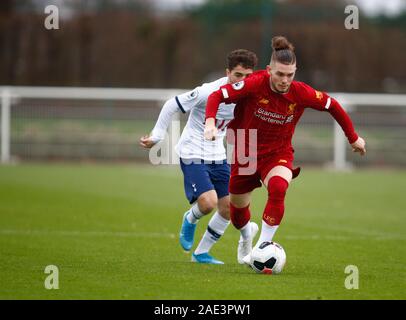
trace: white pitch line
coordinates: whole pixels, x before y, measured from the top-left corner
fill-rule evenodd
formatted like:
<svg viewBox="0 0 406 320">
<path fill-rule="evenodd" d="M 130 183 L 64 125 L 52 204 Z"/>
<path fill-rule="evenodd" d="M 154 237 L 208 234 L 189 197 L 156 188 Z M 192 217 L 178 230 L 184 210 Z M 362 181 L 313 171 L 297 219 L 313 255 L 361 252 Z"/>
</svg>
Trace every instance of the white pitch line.
<svg viewBox="0 0 406 320">
<path fill-rule="evenodd" d="M 373 235 L 365 236 L 366 235 L 352 236 L 342 236 L 336 235 L 338 236 L 330 235 L 317 235 L 301 236 L 291 235 L 288 235 L 284 236 L 280 236 L 280 239 L 295 240 L 318 240 L 339 241 L 343 241 L 366 240 L 406 240 L 406 236 L 392 235 L 381 235 L 377 236 Z"/>
<path fill-rule="evenodd" d="M 401 239 L 406 237 L 406 235 L 397 233 L 383 232 L 381 231 L 369 230 L 361 228 L 353 228 L 346 226 L 337 226 L 327 225 L 321 226 L 323 225 L 317 225 L 313 224 L 314 227 L 317 227 L 325 230 L 327 229 L 338 232 L 350 233 L 355 235 L 355 237 L 372 238 L 394 238 L 398 239 L 399 238 Z"/>
<path fill-rule="evenodd" d="M 176 234 L 165 232 L 141 232 L 111 231 L 92 231 L 58 230 L 27 230 L 5 229 L 0 229 L 0 235 L 7 236 L 67 236 L 104 237 L 144 238 L 167 238 L 174 239 L 178 236 Z M 339 241 L 370 240 L 406 240 L 406 236 L 395 234 L 397 235 L 392 235 L 388 234 L 384 235 L 357 235 L 351 236 L 329 235 L 319 235 L 317 234 L 301 236 L 303 235 L 295 235 L 290 234 L 286 235 L 281 235 L 279 239 L 284 240 L 316 240 Z"/>
<path fill-rule="evenodd" d="M 115 237 L 134 237 L 138 238 L 142 237 L 151 238 L 169 238 L 174 239 L 176 234 L 164 232 L 160 233 L 156 232 L 127 232 L 121 231 L 117 232 L 109 231 L 94 231 L 56 230 L 24 230 L 4 229 L 0 229 L 0 235 L 15 235 L 50 236 L 79 236 L 102 237 L 106 236 Z"/>
</svg>

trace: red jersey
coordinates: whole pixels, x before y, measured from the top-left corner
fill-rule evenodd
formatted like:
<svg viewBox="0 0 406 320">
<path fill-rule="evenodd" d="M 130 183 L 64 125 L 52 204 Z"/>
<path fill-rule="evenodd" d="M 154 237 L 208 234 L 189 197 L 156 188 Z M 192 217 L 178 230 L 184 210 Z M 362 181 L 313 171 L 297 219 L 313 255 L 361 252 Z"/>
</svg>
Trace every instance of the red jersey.
<svg viewBox="0 0 406 320">
<path fill-rule="evenodd" d="M 245 79 L 237 83 L 224 85 L 209 96 L 206 109 L 206 118 L 215 118 L 220 102 L 235 103 L 234 120 L 230 123 L 229 128 L 234 129 L 245 129 L 246 147 L 250 148 L 248 138 L 248 129 L 257 129 L 257 156 L 265 155 L 284 148 L 291 148 L 291 141 L 296 126 L 305 109 L 309 107 L 316 110 L 329 112 L 342 127 L 350 143 L 355 142 L 358 137 L 354 130 L 351 120 L 336 100 L 324 92 L 317 91 L 303 82 L 293 81 L 287 93 L 283 94 L 272 91 L 270 84 L 270 76 L 267 71 L 263 70 L 254 73 Z"/>
</svg>

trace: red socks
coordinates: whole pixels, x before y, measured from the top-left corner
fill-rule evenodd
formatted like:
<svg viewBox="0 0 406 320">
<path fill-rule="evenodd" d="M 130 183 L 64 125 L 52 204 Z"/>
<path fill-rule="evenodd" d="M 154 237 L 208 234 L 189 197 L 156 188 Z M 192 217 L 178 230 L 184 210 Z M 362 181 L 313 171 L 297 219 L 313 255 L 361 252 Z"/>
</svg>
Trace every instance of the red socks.
<svg viewBox="0 0 406 320">
<path fill-rule="evenodd" d="M 287 189 L 289 185 L 287 181 L 283 178 L 279 176 L 273 176 L 268 183 L 268 200 L 265 208 L 263 214 L 263 219 L 269 226 L 279 225 L 283 217 L 284 213 L 284 201 Z"/>
<path fill-rule="evenodd" d="M 283 217 L 284 213 L 284 201 L 287 189 L 289 185 L 287 181 L 283 178 L 279 176 L 273 176 L 268 183 L 268 200 L 265 209 L 263 213 L 263 219 L 269 226 L 279 225 Z M 237 208 L 230 202 L 230 216 L 232 224 L 238 229 L 240 229 L 246 225 L 250 221 L 251 215 L 249 208 L 249 206 L 242 208 Z"/>
<path fill-rule="evenodd" d="M 232 224 L 236 227 L 234 228 L 240 229 L 246 225 L 250 220 L 251 214 L 250 215 L 249 205 L 246 207 L 242 208 L 238 208 L 234 207 L 230 202 L 230 217 Z"/>
</svg>

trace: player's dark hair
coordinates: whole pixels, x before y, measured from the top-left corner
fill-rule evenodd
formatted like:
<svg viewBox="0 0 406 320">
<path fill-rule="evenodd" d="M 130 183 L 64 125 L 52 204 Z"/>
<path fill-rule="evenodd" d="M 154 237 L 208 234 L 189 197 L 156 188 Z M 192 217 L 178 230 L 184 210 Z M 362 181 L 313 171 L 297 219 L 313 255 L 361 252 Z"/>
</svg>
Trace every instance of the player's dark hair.
<svg viewBox="0 0 406 320">
<path fill-rule="evenodd" d="M 227 67 L 230 71 L 239 65 L 246 69 L 254 69 L 258 62 L 258 59 L 255 53 L 245 49 L 238 49 L 229 53 L 227 57 Z"/>
<path fill-rule="evenodd" d="M 273 61 L 288 65 L 295 64 L 296 62 L 296 56 L 294 52 L 294 47 L 285 37 L 281 36 L 276 36 L 272 38 L 272 46 L 273 52 L 271 58 L 271 64 Z"/>
</svg>

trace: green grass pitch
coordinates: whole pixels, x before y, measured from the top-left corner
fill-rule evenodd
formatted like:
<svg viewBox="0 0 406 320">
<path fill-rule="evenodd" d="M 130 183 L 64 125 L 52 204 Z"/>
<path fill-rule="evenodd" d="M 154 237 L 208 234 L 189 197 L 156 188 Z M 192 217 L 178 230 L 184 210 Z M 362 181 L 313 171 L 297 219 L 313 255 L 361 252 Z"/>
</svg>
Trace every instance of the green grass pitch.
<svg viewBox="0 0 406 320">
<path fill-rule="evenodd" d="M 269 276 L 256 274 L 247 267 L 235 262 L 239 232 L 230 226 L 223 237 L 212 249 L 214 257 L 225 261 L 225 265 L 201 265 L 190 262 L 190 255 L 183 252 L 178 242 L 178 234 L 183 213 L 189 208 L 184 196 L 182 175 L 178 167 L 157 167 L 150 165 L 99 165 L 23 164 L 0 167 L 0 299 L 251 299 L 406 299 L 406 224 L 405 171 L 381 171 L 371 170 L 340 173 L 304 168 L 300 177 L 292 183 L 287 195 L 285 216 L 274 240 L 283 245 L 287 254 L 287 263 L 282 274 Z M 263 188 L 255 191 L 251 208 L 253 220 L 260 224 L 266 194 Z M 44 272 L 46 265 L 56 265 L 59 270 L 59 290 L 46 290 L 43 284 L 47 276 Z M 345 289 L 344 282 L 348 275 L 344 271 L 347 265 L 356 265 L 359 271 L 359 289 Z M 208 221 L 207 216 L 199 222 L 195 239 L 200 240 Z"/>
</svg>

